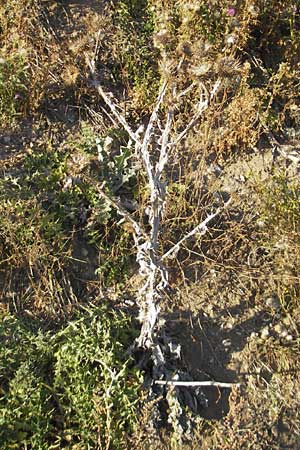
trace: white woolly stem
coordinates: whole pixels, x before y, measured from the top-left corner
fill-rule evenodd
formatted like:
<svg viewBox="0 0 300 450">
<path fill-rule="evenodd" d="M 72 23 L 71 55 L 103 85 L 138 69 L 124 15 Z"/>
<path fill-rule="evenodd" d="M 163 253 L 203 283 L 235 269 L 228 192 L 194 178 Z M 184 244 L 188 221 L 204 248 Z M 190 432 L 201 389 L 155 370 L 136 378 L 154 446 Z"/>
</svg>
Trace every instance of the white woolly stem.
<svg viewBox="0 0 300 450">
<path fill-rule="evenodd" d="M 123 116 L 117 109 L 115 105 L 108 95 L 106 94 L 101 85 L 97 80 L 95 68 L 95 62 L 92 60 L 87 59 L 87 61 L 90 68 L 96 90 L 103 99 L 113 114 L 119 122 L 127 132 L 131 139 L 138 144 L 141 145 L 141 142 L 138 140 L 136 135 L 131 128 L 126 120 Z"/>
<path fill-rule="evenodd" d="M 150 160 L 150 156 L 148 150 L 148 148 L 151 142 L 151 138 L 155 122 L 156 121 L 158 112 L 165 94 L 167 85 L 167 82 L 164 82 L 159 94 L 156 104 L 154 108 L 147 126 L 142 144 L 140 149 L 141 155 L 143 159 L 149 182 L 151 194 L 154 192 L 155 188 L 152 165 Z"/>
<path fill-rule="evenodd" d="M 155 380 L 153 384 L 169 386 L 182 387 L 214 387 L 225 388 L 240 387 L 240 383 L 229 383 L 213 381 L 175 381 L 169 380 L 171 381 L 161 380 Z"/>
<path fill-rule="evenodd" d="M 161 257 L 161 261 L 169 257 L 173 257 L 174 253 L 176 254 L 180 248 L 181 245 L 190 238 L 196 234 L 203 235 L 208 231 L 207 224 L 208 226 L 209 222 L 217 216 L 229 205 L 230 201 L 230 200 L 224 204 L 224 207 L 220 208 L 218 208 L 215 212 L 211 214 L 202 222 L 182 238 L 172 247 Z"/>
<path fill-rule="evenodd" d="M 203 88 L 206 94 L 206 98 L 202 98 L 205 97 L 202 92 L 200 101 L 199 101 L 197 113 L 196 113 L 186 127 L 172 143 L 172 146 L 176 146 L 187 134 L 195 125 L 208 107 L 218 91 L 221 81 L 217 80 L 213 87 L 209 95 L 206 89 L 207 88 Z"/>
</svg>

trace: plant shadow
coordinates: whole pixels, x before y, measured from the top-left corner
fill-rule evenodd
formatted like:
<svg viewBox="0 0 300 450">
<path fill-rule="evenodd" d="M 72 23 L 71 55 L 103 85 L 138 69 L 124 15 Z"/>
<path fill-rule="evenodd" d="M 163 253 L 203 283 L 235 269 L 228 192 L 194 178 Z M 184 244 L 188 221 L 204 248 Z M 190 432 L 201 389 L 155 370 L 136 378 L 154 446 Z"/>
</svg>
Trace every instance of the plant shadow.
<svg viewBox="0 0 300 450">
<path fill-rule="evenodd" d="M 243 378 L 250 374 L 240 372 L 239 368 L 240 362 L 233 363 L 236 354 L 242 352 L 247 345 L 251 333 L 259 333 L 266 324 L 266 319 L 259 311 L 246 320 L 240 322 L 232 328 L 226 328 L 220 325 L 217 317 L 211 318 L 201 313 L 194 315 L 188 310 L 182 312 L 169 315 L 166 319 L 166 331 L 168 335 L 181 345 L 183 370 L 189 373 L 195 381 L 215 381 L 229 383 L 243 383 Z M 206 407 L 201 407 L 197 413 L 207 419 L 220 419 L 229 413 L 229 397 L 231 392 L 230 388 L 221 388 L 213 386 L 201 388 L 208 401 Z M 246 301 L 237 306 L 220 310 L 217 316 L 240 317 L 249 306 Z"/>
</svg>

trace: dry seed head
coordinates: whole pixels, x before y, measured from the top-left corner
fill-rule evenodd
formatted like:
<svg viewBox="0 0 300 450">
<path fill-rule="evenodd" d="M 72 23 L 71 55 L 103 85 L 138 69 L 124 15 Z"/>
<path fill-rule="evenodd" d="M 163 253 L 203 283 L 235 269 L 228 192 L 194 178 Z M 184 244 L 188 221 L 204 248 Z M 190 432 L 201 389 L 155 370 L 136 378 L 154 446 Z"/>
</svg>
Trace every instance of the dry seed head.
<svg viewBox="0 0 300 450">
<path fill-rule="evenodd" d="M 200 77 L 207 75 L 208 73 L 211 69 L 212 68 L 212 64 L 209 62 L 204 62 L 200 65 L 195 67 L 194 66 L 191 70 L 192 73 L 197 76 Z"/>
<path fill-rule="evenodd" d="M 182 42 L 177 46 L 177 50 L 178 54 L 182 55 L 183 53 L 186 56 L 192 56 L 192 52 L 190 44 L 186 42 Z"/>
<path fill-rule="evenodd" d="M 75 85 L 79 75 L 79 71 L 77 67 L 73 65 L 68 65 L 63 72 L 62 77 L 63 80 L 66 86 L 70 86 Z"/>
<path fill-rule="evenodd" d="M 242 68 L 240 61 L 231 57 L 225 57 L 221 58 L 218 58 L 214 66 L 217 73 L 221 73 L 224 75 L 232 75 L 232 74 L 240 72 Z"/>
</svg>

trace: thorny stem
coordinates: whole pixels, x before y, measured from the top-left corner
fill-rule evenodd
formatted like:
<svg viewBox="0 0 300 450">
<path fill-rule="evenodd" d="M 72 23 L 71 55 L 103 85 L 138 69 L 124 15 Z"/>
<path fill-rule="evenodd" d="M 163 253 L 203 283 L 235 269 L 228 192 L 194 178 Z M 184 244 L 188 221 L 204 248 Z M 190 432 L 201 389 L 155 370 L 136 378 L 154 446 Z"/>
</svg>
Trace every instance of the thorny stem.
<svg viewBox="0 0 300 450">
<path fill-rule="evenodd" d="M 132 130 L 128 123 L 121 113 L 119 112 L 118 111 L 114 103 L 111 99 L 105 92 L 102 87 L 100 83 L 97 79 L 95 67 L 95 61 L 93 60 L 88 59 L 87 61 L 91 72 L 95 88 L 99 94 L 103 99 L 113 114 L 126 131 L 132 140 L 139 145 L 141 145 L 141 143 L 138 139 L 136 135 Z"/>
<path fill-rule="evenodd" d="M 154 181 L 153 170 L 148 149 L 151 142 L 151 138 L 153 131 L 155 123 L 157 119 L 158 112 L 166 91 L 167 83 L 165 81 L 158 96 L 157 101 L 150 118 L 145 132 L 143 142 L 140 151 L 144 162 L 145 168 L 147 173 L 150 186 L 151 196 L 155 189 L 155 185 Z"/>
<path fill-rule="evenodd" d="M 198 105 L 198 110 L 186 127 L 172 143 L 171 145 L 174 146 L 178 145 L 178 144 L 187 134 L 196 124 L 205 111 L 209 106 L 211 102 L 214 98 L 218 91 L 221 81 L 217 80 L 213 87 L 213 88 L 210 94 L 207 93 L 206 97 L 204 100 L 202 99 L 203 95 L 202 93 L 200 101 Z M 204 88 L 206 94 L 206 87 L 205 89 Z"/>
</svg>

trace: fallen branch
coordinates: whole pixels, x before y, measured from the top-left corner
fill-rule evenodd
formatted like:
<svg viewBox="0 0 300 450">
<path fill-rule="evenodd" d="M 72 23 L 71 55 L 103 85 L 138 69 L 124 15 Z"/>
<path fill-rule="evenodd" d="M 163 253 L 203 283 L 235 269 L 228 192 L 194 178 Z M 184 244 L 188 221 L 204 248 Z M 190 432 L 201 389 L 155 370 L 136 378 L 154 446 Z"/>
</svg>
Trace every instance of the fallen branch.
<svg viewBox="0 0 300 450">
<path fill-rule="evenodd" d="M 240 383 L 229 383 L 214 381 L 177 381 L 169 380 L 171 381 L 161 380 L 155 380 L 153 384 L 169 386 L 184 387 L 214 387 L 225 388 L 240 387 Z"/>
</svg>

